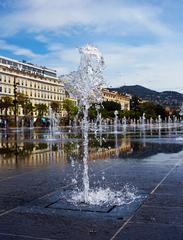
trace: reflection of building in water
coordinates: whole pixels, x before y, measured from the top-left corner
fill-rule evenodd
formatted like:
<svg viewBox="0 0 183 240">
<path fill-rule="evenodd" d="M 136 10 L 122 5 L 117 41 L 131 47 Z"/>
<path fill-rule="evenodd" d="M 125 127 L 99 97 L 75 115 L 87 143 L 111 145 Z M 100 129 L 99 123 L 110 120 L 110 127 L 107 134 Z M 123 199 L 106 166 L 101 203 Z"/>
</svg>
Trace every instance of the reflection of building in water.
<svg viewBox="0 0 183 240">
<path fill-rule="evenodd" d="M 27 149 L 23 143 L 21 144 L 16 148 L 16 146 L 12 143 L 8 143 L 7 145 L 1 144 L 0 149 L 0 167 L 35 167 L 44 166 L 52 164 L 58 164 L 65 165 L 67 162 L 67 156 L 62 148 L 62 143 L 58 144 L 57 145 L 57 149 L 53 151 L 54 145 L 55 144 L 51 145 L 48 144 L 42 145 L 42 150 L 40 144 L 35 144 L 31 150 Z"/>
<path fill-rule="evenodd" d="M 35 141 L 25 142 L 23 135 L 22 134 L 22 138 L 18 134 L 18 142 L 16 142 L 17 135 L 11 135 L 6 139 L 1 139 L 0 146 L 0 168 L 8 168 L 10 167 L 15 168 L 32 167 L 36 167 L 47 166 L 53 164 L 62 165 L 66 165 L 70 160 L 71 155 L 76 161 L 82 161 L 82 147 L 78 149 L 78 143 L 64 142 L 56 142 L 58 143 L 50 142 L 46 142 L 46 138 L 49 135 L 45 135 L 45 141 L 40 142 L 36 140 L 41 137 L 35 133 L 34 136 Z M 90 146 L 89 151 L 89 160 L 93 160 L 106 159 L 112 155 L 116 154 L 116 147 L 95 147 L 91 148 Z M 129 152 L 131 149 L 131 144 L 130 139 L 126 138 L 119 140 L 119 147 L 117 148 L 118 152 Z"/>
<path fill-rule="evenodd" d="M 130 139 L 124 139 L 120 145 L 117 149 L 115 148 L 97 148 L 99 149 L 94 148 L 90 149 L 89 152 L 89 160 L 94 160 L 105 159 L 111 156 L 111 155 L 115 155 L 116 153 L 116 149 L 119 152 L 130 152 L 131 150 L 131 143 Z"/>
</svg>

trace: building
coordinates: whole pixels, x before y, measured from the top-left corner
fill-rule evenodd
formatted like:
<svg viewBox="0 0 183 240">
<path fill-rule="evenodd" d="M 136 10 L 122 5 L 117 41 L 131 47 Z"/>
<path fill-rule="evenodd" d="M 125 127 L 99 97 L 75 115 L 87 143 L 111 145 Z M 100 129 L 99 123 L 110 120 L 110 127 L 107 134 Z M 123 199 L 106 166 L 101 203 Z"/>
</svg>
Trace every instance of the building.
<svg viewBox="0 0 183 240">
<path fill-rule="evenodd" d="M 9 96 L 14 97 L 14 91 L 16 86 L 18 92 L 25 94 L 29 97 L 33 105 L 42 103 L 48 106 L 51 101 L 62 101 L 65 97 L 65 93 L 64 86 L 60 79 L 57 76 L 56 70 L 51 69 L 44 67 L 35 65 L 31 63 L 24 61 L 18 61 L 8 58 L 0 56 L 0 96 Z M 23 114 L 22 110 L 20 109 L 19 115 Z"/>
<path fill-rule="evenodd" d="M 102 92 L 102 94 L 104 101 L 112 101 L 120 104 L 121 106 L 121 110 L 130 110 L 130 102 L 131 96 L 129 95 L 123 95 L 115 91 L 110 91 L 107 89 L 103 89 Z"/>
</svg>

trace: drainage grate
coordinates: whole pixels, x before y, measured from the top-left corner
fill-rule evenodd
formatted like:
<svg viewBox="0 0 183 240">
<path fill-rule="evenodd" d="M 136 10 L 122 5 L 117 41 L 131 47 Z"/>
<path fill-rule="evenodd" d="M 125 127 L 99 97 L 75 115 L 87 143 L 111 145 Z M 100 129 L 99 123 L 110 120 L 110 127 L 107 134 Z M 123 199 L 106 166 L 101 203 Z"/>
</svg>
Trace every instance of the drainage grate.
<svg viewBox="0 0 183 240">
<path fill-rule="evenodd" d="M 72 190 L 67 190 L 61 193 L 60 194 L 59 199 L 56 200 L 58 201 L 53 202 L 46 206 L 47 208 L 58 209 L 66 210 L 79 211 L 95 212 L 108 213 L 113 209 L 116 207 L 114 206 L 110 206 L 104 205 L 100 206 L 96 205 L 91 205 L 84 203 L 77 204 L 77 205 L 73 203 L 68 201 L 69 197 L 71 196 Z"/>
</svg>

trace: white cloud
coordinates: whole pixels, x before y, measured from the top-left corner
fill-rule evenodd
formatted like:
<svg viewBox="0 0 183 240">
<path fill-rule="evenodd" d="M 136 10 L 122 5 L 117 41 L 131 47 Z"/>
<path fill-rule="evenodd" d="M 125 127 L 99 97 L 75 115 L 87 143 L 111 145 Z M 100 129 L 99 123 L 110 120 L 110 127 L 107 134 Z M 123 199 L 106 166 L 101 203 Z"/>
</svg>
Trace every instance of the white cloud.
<svg viewBox="0 0 183 240">
<path fill-rule="evenodd" d="M 182 76 L 183 62 L 182 58 L 183 52 L 181 45 L 176 45 L 172 43 L 167 43 L 159 43 L 155 45 L 135 46 L 124 45 L 120 45 L 100 43 L 99 46 L 103 50 L 106 63 L 106 71 L 105 75 L 109 82 L 114 86 L 120 86 L 126 83 L 126 85 L 133 85 L 138 84 L 142 85 L 158 90 L 177 90 L 183 92 L 183 87 L 179 88 L 182 84 Z"/>
<path fill-rule="evenodd" d="M 78 26 L 86 27 L 93 31 L 117 34 L 121 35 L 126 34 L 129 32 L 133 33 L 136 32 L 144 32 L 148 31 L 154 34 L 160 35 L 160 36 L 169 34 L 171 31 L 159 19 L 160 9 L 150 6 L 133 5 L 128 3 L 128 1 L 119 1 L 115 0 L 111 1 L 84 0 L 66 0 L 68 1 L 56 0 L 52 1 L 48 0 L 26 0 L 28 1 L 19 0 L 14 11 L 4 17 L 1 17 L 1 28 L 7 33 L 14 33 L 17 31 L 22 30 L 38 32 L 45 31 L 67 31 L 66 28 Z"/>
<path fill-rule="evenodd" d="M 15 55 L 20 56 L 25 56 L 29 58 L 36 58 L 40 56 L 40 55 L 35 53 L 28 49 L 16 46 L 17 45 L 10 44 L 3 40 L 0 40 L 0 50 L 4 50 L 9 51 Z"/>
<path fill-rule="evenodd" d="M 34 33 L 34 39 L 43 43 L 47 50 L 47 54 L 36 54 L 30 50 L 10 44 L 2 40 L 0 42 L 0 48 L 10 51 L 16 55 L 23 55 L 30 58 L 35 63 L 57 69 L 60 75 L 77 69 L 79 62 L 79 55 L 73 43 L 70 48 L 62 42 L 57 42 L 53 36 L 57 34 L 67 35 L 71 42 L 73 41 L 72 36 L 76 34 L 78 28 L 82 29 L 80 38 L 85 39 L 85 31 L 88 31 L 94 35 L 94 39 L 99 33 L 101 41 L 97 45 L 103 52 L 106 64 L 105 76 L 109 83 L 114 86 L 119 86 L 125 84 L 140 84 L 157 90 L 168 89 L 178 90 L 183 92 L 182 83 L 182 74 L 183 62 L 182 58 L 183 52 L 182 43 L 176 32 L 172 34 L 172 30 L 164 23 L 160 19 L 162 12 L 162 8 L 149 5 L 132 4 L 127 0 L 99 0 L 101 1 L 93 0 L 56 0 L 52 1 L 48 0 L 18 0 L 10 13 L 0 17 L 1 23 L 0 27 L 2 35 L 18 33 L 21 30 L 28 32 Z M 123 44 L 119 42 L 119 38 L 115 41 L 115 35 L 120 36 L 123 41 L 123 36 L 130 35 L 131 38 L 137 35 L 141 37 L 146 37 L 148 33 L 153 34 L 156 38 L 156 43 L 147 44 L 134 46 L 129 44 Z M 108 35 L 114 39 L 106 37 Z"/>
</svg>

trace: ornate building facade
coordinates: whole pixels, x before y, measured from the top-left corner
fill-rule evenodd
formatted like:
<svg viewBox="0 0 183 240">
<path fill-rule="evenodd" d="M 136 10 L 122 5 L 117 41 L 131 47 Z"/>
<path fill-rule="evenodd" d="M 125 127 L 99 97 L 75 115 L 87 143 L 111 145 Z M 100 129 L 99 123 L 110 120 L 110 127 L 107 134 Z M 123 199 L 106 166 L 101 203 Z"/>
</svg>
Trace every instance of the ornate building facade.
<svg viewBox="0 0 183 240">
<path fill-rule="evenodd" d="M 33 105 L 37 104 L 42 103 L 49 105 L 51 101 L 62 101 L 65 97 L 65 93 L 64 86 L 57 76 L 56 70 L 51 69 L 44 67 L 35 65 L 31 63 L 28 63 L 24 61 L 18 61 L 4 57 L 0 56 L 0 96 L 10 96 L 14 98 L 15 92 L 16 87 L 16 91 L 27 95 L 30 99 Z M 22 116 L 22 111 L 18 113 Z"/>
<path fill-rule="evenodd" d="M 102 92 L 103 97 L 104 101 L 113 101 L 119 103 L 121 106 L 121 110 L 130 110 L 130 102 L 131 96 L 127 95 L 123 95 L 115 91 L 110 91 L 107 89 L 103 89 Z"/>
</svg>

